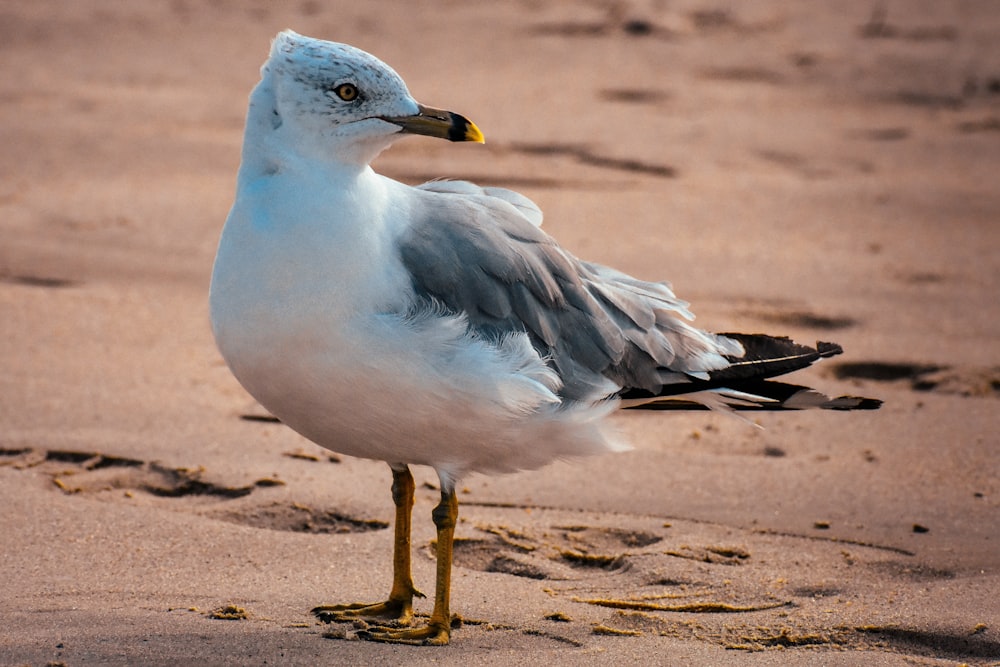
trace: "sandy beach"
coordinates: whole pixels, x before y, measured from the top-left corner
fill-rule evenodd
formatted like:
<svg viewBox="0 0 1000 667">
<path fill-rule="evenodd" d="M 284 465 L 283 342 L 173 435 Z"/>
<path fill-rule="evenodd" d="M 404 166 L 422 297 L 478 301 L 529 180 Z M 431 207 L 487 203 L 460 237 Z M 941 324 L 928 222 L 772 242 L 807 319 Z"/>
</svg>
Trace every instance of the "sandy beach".
<svg viewBox="0 0 1000 667">
<path fill-rule="evenodd" d="M 7 0 L 0 13 L 0 372 L 0 665 L 525 664 L 903 665 L 1000 664 L 1000 7 L 986 0 L 815 3 L 671 1 L 581 2 L 150 2 Z M 308 611 L 318 604 L 381 599 L 390 583 L 393 512 L 385 464 L 333 455 L 271 420 L 234 380 L 216 350 L 208 323 L 207 290 L 216 243 L 233 196 L 247 100 L 274 34 L 284 28 L 361 47 L 395 67 L 419 101 L 463 113 L 485 132 L 484 147 L 409 137 L 377 159 L 376 170 L 410 184 L 444 177 L 518 189 L 542 206 L 546 230 L 576 255 L 652 280 L 669 280 L 707 330 L 769 333 L 841 343 L 846 352 L 793 377 L 832 395 L 857 394 L 884 399 L 881 411 L 752 413 L 749 422 L 705 411 L 618 414 L 612 419 L 635 449 L 500 477 L 472 476 L 462 482 L 451 602 L 462 622 L 445 648 L 351 642 L 349 627 L 318 623 Z M 415 468 L 414 573 L 419 588 L 433 591 L 435 474 Z"/>
</svg>

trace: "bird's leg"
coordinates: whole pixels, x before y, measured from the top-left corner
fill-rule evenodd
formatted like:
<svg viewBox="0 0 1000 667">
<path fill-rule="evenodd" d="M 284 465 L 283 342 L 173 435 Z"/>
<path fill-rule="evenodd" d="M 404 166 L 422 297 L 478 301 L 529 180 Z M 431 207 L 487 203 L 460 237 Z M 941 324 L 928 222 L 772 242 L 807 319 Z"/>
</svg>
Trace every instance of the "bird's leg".
<svg viewBox="0 0 1000 667">
<path fill-rule="evenodd" d="M 389 618 L 399 625 L 410 625 L 413 616 L 412 601 L 414 596 L 424 597 L 413 585 L 411 570 L 411 551 L 410 542 L 412 510 L 414 502 L 414 481 L 407 465 L 391 465 L 393 477 L 392 495 L 396 510 L 395 517 L 393 565 L 393 583 L 387 600 L 379 603 L 359 603 L 317 606 L 311 612 L 324 622 L 345 621 L 361 618 Z"/>
<path fill-rule="evenodd" d="M 437 531 L 436 561 L 437 565 L 435 599 L 433 611 L 426 625 L 410 628 L 395 629 L 389 628 L 379 628 L 359 633 L 359 637 L 375 641 L 413 644 L 436 645 L 448 644 L 450 638 L 451 618 L 449 607 L 454 531 L 458 514 L 458 503 L 454 487 L 454 481 L 441 474 L 441 503 L 434 508 L 432 515 Z"/>
</svg>

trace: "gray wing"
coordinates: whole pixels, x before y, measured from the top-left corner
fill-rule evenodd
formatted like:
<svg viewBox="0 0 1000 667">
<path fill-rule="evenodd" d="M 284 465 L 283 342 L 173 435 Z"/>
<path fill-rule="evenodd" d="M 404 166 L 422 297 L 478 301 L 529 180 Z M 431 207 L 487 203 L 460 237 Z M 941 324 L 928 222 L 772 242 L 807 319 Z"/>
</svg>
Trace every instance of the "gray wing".
<svg viewBox="0 0 1000 667">
<path fill-rule="evenodd" d="M 577 260 L 540 229 L 541 213 L 531 201 L 519 194 L 497 188 L 485 189 L 465 182 L 432 182 L 417 188 L 423 195 L 412 226 L 401 240 L 402 261 L 411 274 L 417 295 L 464 314 L 479 335 L 498 339 L 513 332 L 526 332 L 538 352 L 549 360 L 564 382 L 561 394 L 570 400 L 592 399 L 595 390 L 612 382 L 622 389 L 634 388 L 659 393 L 663 385 L 707 377 L 707 373 L 730 365 L 723 355 L 740 356 L 743 352 L 739 342 L 697 330 L 683 321 L 691 317 L 684 302 L 677 299 L 666 284 L 641 281 L 606 267 Z"/>
</svg>

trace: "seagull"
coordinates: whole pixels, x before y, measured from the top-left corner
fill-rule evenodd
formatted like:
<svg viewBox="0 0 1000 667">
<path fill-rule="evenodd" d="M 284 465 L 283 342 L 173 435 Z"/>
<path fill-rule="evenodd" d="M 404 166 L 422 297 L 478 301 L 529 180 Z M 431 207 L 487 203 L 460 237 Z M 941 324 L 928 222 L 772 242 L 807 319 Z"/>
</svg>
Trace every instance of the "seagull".
<svg viewBox="0 0 1000 667">
<path fill-rule="evenodd" d="M 458 514 L 456 483 L 465 475 L 535 469 L 555 460 L 626 449 L 606 423 L 616 409 L 688 407 L 782 409 L 814 407 L 845 410 L 878 408 L 879 400 L 845 396 L 833 399 L 811 389 L 768 380 L 843 351 L 835 344 L 800 345 L 787 338 L 753 334 L 714 334 L 692 327 L 688 306 L 664 283 L 651 283 L 573 256 L 541 229 L 542 213 L 536 204 L 518 192 L 459 181 L 435 181 L 414 187 L 375 173 L 369 164 L 380 152 L 405 135 L 423 135 L 458 142 L 484 142 L 481 130 L 462 115 L 418 104 L 397 72 L 373 56 L 354 47 L 286 32 L 278 34 L 250 97 L 235 200 L 221 234 L 210 287 L 210 321 L 221 355 L 242 386 L 280 421 L 315 443 L 345 455 L 385 461 L 391 469 L 395 527 L 392 586 L 386 601 L 318 606 L 313 611 L 321 620 L 384 619 L 360 634 L 368 640 L 442 646 L 451 640 L 450 585 L 454 531 Z M 431 512 L 437 532 L 434 607 L 426 623 L 415 619 L 412 599 L 420 596 L 411 574 L 410 531 L 414 492 L 411 465 L 431 466 L 439 476 L 441 501 Z"/>
</svg>

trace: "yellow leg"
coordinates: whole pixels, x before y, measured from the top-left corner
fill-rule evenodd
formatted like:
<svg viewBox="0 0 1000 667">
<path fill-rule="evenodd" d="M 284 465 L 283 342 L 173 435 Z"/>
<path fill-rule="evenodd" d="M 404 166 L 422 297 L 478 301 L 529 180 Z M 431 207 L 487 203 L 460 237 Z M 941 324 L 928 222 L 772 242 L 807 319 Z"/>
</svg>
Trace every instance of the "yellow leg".
<svg viewBox="0 0 1000 667">
<path fill-rule="evenodd" d="M 410 541 L 412 509 L 414 502 L 414 480 L 407 466 L 393 466 L 392 497 L 396 508 L 393 562 L 393 582 L 388 599 L 383 602 L 316 606 L 311 612 L 324 622 L 347 621 L 359 618 L 385 618 L 393 620 L 397 625 L 408 626 L 413 620 L 412 600 L 414 596 L 424 597 L 413 585 L 411 570 L 411 552 Z"/>
<path fill-rule="evenodd" d="M 454 484 L 442 482 L 441 503 L 433 511 L 432 516 L 437 529 L 437 571 L 434 608 L 427 624 L 419 627 L 399 629 L 387 628 L 377 628 L 359 633 L 359 637 L 375 641 L 412 644 L 435 645 L 444 645 L 449 643 L 451 623 L 451 617 L 449 608 L 451 571 L 452 564 L 454 532 L 458 514 L 458 504 L 454 489 Z"/>
</svg>

